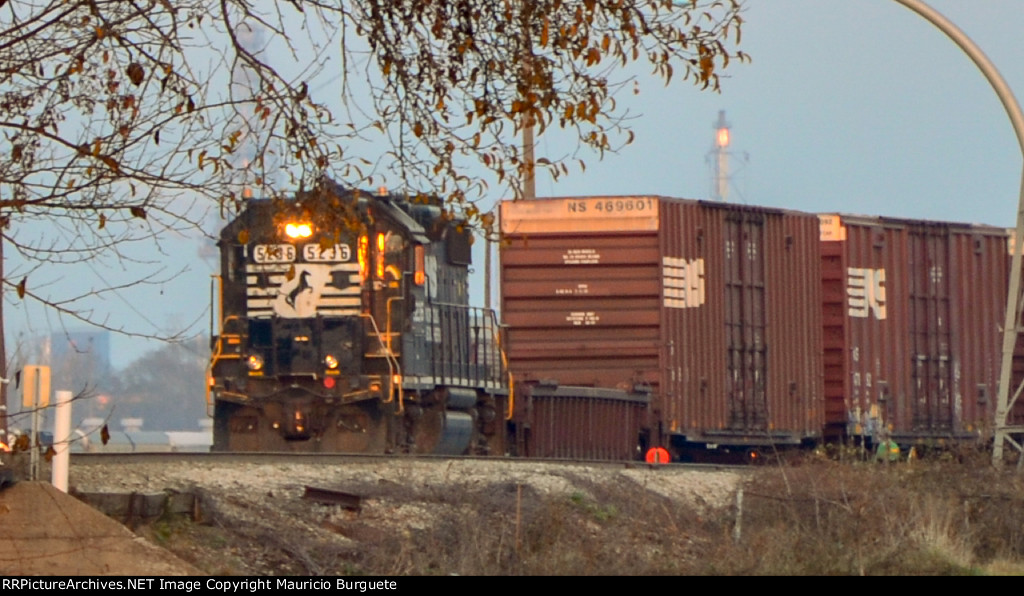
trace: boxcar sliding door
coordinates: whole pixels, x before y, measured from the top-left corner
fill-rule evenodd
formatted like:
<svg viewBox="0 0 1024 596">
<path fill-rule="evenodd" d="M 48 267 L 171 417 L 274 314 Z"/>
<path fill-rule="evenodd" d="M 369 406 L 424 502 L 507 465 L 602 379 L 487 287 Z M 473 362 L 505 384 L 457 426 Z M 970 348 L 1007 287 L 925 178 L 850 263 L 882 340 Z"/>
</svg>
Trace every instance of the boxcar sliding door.
<svg viewBox="0 0 1024 596">
<path fill-rule="evenodd" d="M 729 406 L 729 428 L 733 430 L 767 430 L 766 375 L 765 317 L 764 240 L 764 216 L 758 213 L 740 212 L 728 212 L 724 226 L 725 246 L 725 317 L 727 358 L 726 396 Z"/>
</svg>

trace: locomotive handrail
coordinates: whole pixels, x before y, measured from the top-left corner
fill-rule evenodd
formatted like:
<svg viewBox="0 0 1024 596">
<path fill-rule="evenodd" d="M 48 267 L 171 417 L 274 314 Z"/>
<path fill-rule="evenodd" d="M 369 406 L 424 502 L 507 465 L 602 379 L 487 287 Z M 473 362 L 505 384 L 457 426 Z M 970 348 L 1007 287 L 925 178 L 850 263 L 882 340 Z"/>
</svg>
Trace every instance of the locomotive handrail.
<svg viewBox="0 0 1024 596">
<path fill-rule="evenodd" d="M 485 352 L 485 366 L 491 362 L 491 354 L 501 358 L 500 367 L 498 374 L 487 374 L 473 373 L 474 380 L 479 381 L 484 380 L 492 382 L 498 382 L 501 375 L 508 376 L 508 361 L 500 340 L 500 334 L 501 326 L 497 323 L 497 319 L 493 309 L 482 308 L 468 305 L 437 301 L 431 301 L 429 306 L 438 307 L 430 310 L 431 324 L 434 325 L 433 317 L 436 310 L 438 313 L 465 312 L 473 326 L 478 332 L 486 326 L 487 342 L 493 344 L 494 352 Z M 487 347 L 487 343 L 474 344 L 474 349 L 483 346 Z M 494 364 L 499 364 L 495 359 Z"/>
<path fill-rule="evenodd" d="M 394 388 L 394 377 L 397 370 L 400 377 L 400 366 L 390 349 L 384 342 L 381 337 L 381 333 L 376 321 L 370 313 L 360 313 L 360 317 L 369 319 L 377 339 L 384 351 L 385 359 L 389 365 L 388 394 L 388 398 L 382 403 L 390 403 L 394 398 L 393 394 Z M 399 410 L 396 414 L 402 413 L 402 409 L 405 405 L 400 395 L 399 402 Z"/>
<path fill-rule="evenodd" d="M 394 353 L 392 347 L 392 302 L 398 300 L 404 300 L 404 298 L 399 296 L 393 296 L 388 298 L 386 305 L 387 316 L 386 335 L 386 348 L 388 353 L 393 357 Z M 398 392 L 399 405 L 397 414 L 404 412 L 404 390 L 403 386 L 404 380 L 404 376 L 399 373 Z"/>
<path fill-rule="evenodd" d="M 213 375 L 213 370 L 219 360 L 234 359 L 238 359 L 242 357 L 238 354 L 223 355 L 223 343 L 225 338 L 241 338 L 241 334 L 225 334 L 226 323 L 234 319 L 241 319 L 236 315 L 232 315 L 222 320 L 213 348 L 214 349 L 207 367 L 205 396 L 208 416 L 212 416 L 211 408 L 213 404 L 210 399 L 211 395 L 211 383 Z"/>
<path fill-rule="evenodd" d="M 215 326 L 214 321 L 219 316 L 223 317 L 223 292 L 220 274 L 211 274 L 210 299 L 211 305 L 209 330 L 212 338 Z M 216 306 L 216 310 L 213 308 L 215 296 L 214 298 L 215 291 L 217 301 Z M 224 326 L 221 321 L 221 328 Z"/>
<path fill-rule="evenodd" d="M 223 342 L 225 337 L 241 338 L 241 334 L 225 334 L 226 325 L 230 320 L 241 319 L 236 315 L 232 315 L 226 318 L 223 317 L 223 286 L 220 275 L 214 274 L 211 277 L 211 303 L 214 299 L 213 294 L 217 289 L 217 305 L 216 314 L 211 307 L 210 322 L 210 331 L 212 340 L 214 328 L 214 320 L 219 315 L 218 333 L 212 347 L 213 351 L 206 370 L 205 395 L 208 416 L 213 417 L 211 396 L 213 376 L 213 369 L 221 359 L 237 359 L 242 356 L 236 354 L 224 356 L 223 351 Z"/>
<path fill-rule="evenodd" d="M 498 332 L 495 339 L 508 381 L 509 390 L 507 407 L 506 420 L 512 421 L 514 415 L 515 387 L 514 376 L 508 363 L 508 358 L 504 347 L 505 331 L 505 327 L 498 322 L 496 312 L 492 309 L 488 309 Z"/>
</svg>

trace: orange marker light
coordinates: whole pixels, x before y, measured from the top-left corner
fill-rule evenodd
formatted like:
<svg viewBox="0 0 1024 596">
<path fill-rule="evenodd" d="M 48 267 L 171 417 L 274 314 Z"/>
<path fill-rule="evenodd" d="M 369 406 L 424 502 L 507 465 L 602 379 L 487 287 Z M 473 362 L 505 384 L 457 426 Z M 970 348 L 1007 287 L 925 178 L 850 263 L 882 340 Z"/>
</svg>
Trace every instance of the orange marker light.
<svg viewBox="0 0 1024 596">
<path fill-rule="evenodd" d="M 366 235 L 359 236 L 358 245 L 358 256 L 360 279 L 364 281 L 366 280 L 368 272 L 368 247 L 369 241 Z"/>
<path fill-rule="evenodd" d="M 416 285 L 421 286 L 425 285 L 425 248 L 421 245 L 416 245 L 414 250 L 415 256 L 415 264 L 414 281 Z"/>
</svg>

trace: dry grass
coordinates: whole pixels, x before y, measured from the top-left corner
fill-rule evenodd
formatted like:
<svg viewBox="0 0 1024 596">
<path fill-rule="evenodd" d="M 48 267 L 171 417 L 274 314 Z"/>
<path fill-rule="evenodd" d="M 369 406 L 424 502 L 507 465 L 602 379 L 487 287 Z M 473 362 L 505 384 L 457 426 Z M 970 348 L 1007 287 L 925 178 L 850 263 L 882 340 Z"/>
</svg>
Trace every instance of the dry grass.
<svg viewBox="0 0 1024 596">
<path fill-rule="evenodd" d="M 1012 471 L 956 462 L 920 462 L 892 465 L 826 460 L 784 467 L 764 467 L 753 472 L 739 499 L 725 508 L 699 510 L 630 482 L 586 484 L 583 479 L 571 493 L 544 493 L 511 483 L 427 489 L 396 485 L 380 489 L 373 498 L 386 505 L 387 514 L 342 516 L 317 509 L 301 513 L 351 546 L 285 528 L 272 535 L 210 517 L 202 527 L 163 520 L 160 541 L 200 567 L 216 574 L 435 575 L 907 575 L 1024 574 L 1024 478 Z M 195 536 L 217 547 L 208 549 L 196 543 Z"/>
<path fill-rule="evenodd" d="M 839 575 L 949 575 L 1007 573 L 1024 560 L 1024 484 L 1018 474 L 958 463 L 934 462 L 892 465 L 860 463 L 842 464 L 827 461 L 797 467 L 762 469 L 745 488 L 740 540 L 721 544 L 707 572 L 728 574 Z"/>
</svg>

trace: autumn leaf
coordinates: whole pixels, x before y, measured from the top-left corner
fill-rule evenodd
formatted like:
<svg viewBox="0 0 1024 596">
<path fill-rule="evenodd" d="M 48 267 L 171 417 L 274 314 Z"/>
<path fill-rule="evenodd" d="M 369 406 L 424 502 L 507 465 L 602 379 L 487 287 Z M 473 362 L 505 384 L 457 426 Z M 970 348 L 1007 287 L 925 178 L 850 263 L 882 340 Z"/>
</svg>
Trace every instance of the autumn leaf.
<svg viewBox="0 0 1024 596">
<path fill-rule="evenodd" d="M 294 265 L 291 265 L 287 272 L 286 271 L 285 277 L 287 281 L 290 281 L 294 279 L 296 275 L 296 269 Z"/>
<path fill-rule="evenodd" d="M 98 224 L 99 229 L 103 229 L 105 228 L 106 218 L 105 214 L 100 213 L 99 218 L 99 226 Z"/>
<path fill-rule="evenodd" d="M 17 288 L 17 294 L 19 299 L 23 299 L 26 293 L 27 276 L 18 283 Z"/>
<path fill-rule="evenodd" d="M 110 436 L 108 425 L 104 424 L 100 432 L 100 438 L 103 445 L 109 444 Z"/>
<path fill-rule="evenodd" d="M 699 63 L 700 73 L 700 77 L 703 82 L 709 79 L 714 70 L 714 64 L 711 56 L 706 56 L 701 57 Z"/>
<path fill-rule="evenodd" d="M 140 64 L 133 62 L 126 68 L 126 73 L 130 80 L 134 85 L 139 86 L 144 81 L 145 75 L 145 69 Z"/>
<path fill-rule="evenodd" d="M 120 172 L 120 167 L 116 160 L 109 156 L 105 155 L 99 157 L 99 159 L 112 170 L 115 174 Z"/>
<path fill-rule="evenodd" d="M 249 231 L 243 228 L 238 234 L 237 238 L 239 243 L 240 244 L 244 245 L 249 243 L 250 237 Z"/>
<path fill-rule="evenodd" d="M 132 216 L 142 219 L 146 219 L 146 213 L 143 207 L 137 206 L 130 206 L 129 210 Z"/>
</svg>

